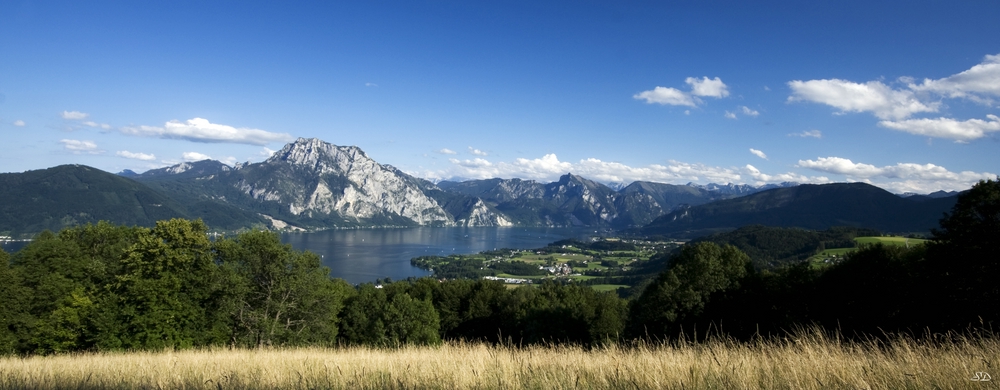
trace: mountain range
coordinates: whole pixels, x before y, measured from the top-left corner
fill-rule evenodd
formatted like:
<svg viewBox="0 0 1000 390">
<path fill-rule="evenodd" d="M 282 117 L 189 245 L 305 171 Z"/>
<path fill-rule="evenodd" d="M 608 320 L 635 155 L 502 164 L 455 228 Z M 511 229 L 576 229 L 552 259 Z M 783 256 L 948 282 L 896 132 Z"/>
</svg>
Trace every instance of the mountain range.
<svg viewBox="0 0 1000 390">
<path fill-rule="evenodd" d="M 762 225 L 776 227 L 793 227 L 814 230 L 822 230 L 837 226 L 845 226 L 871 228 L 887 232 L 927 232 L 939 226 L 939 219 L 953 207 L 957 200 L 957 196 L 936 197 L 920 196 L 901 197 L 874 186 L 863 183 L 833 183 L 820 185 L 807 184 L 758 192 L 747 196 L 679 209 L 657 218 L 640 230 L 642 234 L 678 237 L 695 237 L 717 232 L 726 231 L 749 225 Z"/>
<path fill-rule="evenodd" d="M 497 179 L 431 182 L 405 173 L 389 165 L 377 163 L 356 146 L 338 146 L 315 139 L 299 138 L 260 163 L 242 163 L 231 167 L 215 160 L 189 162 L 139 173 L 124 171 L 115 175 L 89 167 L 70 165 L 20 173 L 0 174 L 0 233 L 23 234 L 104 219 L 117 223 L 149 225 L 155 220 L 173 217 L 203 218 L 209 226 L 223 231 L 255 226 L 286 230 L 311 230 L 337 228 L 404 226 L 574 226 L 621 229 L 632 228 L 656 234 L 694 231 L 716 227 L 732 228 L 749 219 L 739 199 L 753 199 L 758 203 L 776 202 L 780 205 L 753 209 L 787 212 L 790 219 L 800 209 L 787 209 L 788 204 L 807 204 L 823 197 L 808 197 L 809 192 L 794 189 L 825 186 L 800 186 L 794 183 L 757 187 L 749 185 L 677 185 L 639 181 L 614 188 L 570 173 L 549 184 L 519 179 Z M 879 218 L 894 218 L 893 212 L 915 212 L 908 208 L 891 206 L 887 197 L 937 210 L 940 197 L 915 196 L 905 199 L 866 184 L 854 183 L 836 195 L 848 198 L 877 196 L 886 211 L 869 220 L 835 209 L 815 218 L 850 224 L 867 223 L 889 227 L 921 226 L 926 218 L 904 218 L 896 225 L 874 221 Z M 853 204 L 824 201 L 814 206 L 823 209 L 846 207 Z M 740 216 L 733 220 L 719 219 L 728 212 Z"/>
</svg>

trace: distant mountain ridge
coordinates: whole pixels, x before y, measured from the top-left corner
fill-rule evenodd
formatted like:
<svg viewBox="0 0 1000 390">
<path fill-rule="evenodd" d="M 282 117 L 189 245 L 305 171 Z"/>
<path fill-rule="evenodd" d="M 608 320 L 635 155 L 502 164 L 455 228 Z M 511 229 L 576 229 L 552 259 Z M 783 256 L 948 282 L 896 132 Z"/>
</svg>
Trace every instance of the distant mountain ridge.
<svg viewBox="0 0 1000 390">
<path fill-rule="evenodd" d="M 121 224 L 150 226 L 158 220 L 190 216 L 188 210 L 173 199 L 132 180 L 83 165 L 62 165 L 55 167 L 18 173 L 0 174 L 0 232 L 6 232 L 0 235 L 16 236 L 48 230 L 57 231 L 68 225 L 95 223 L 101 220 L 110 220 Z"/>
<path fill-rule="evenodd" d="M 117 176 L 85 166 L 62 166 L 39 171 L 0 175 L 0 204 L 0 232 L 28 232 L 32 229 L 58 229 L 65 225 L 106 219 L 116 223 L 150 225 L 158 218 L 201 218 L 214 228 L 228 230 L 257 226 L 296 230 L 401 226 L 533 226 L 632 229 L 653 234 L 689 234 L 733 229 L 750 223 L 823 229 L 830 224 L 870 227 L 888 231 L 934 226 L 940 213 L 929 219 L 924 212 L 955 201 L 948 194 L 918 195 L 906 199 L 861 183 L 819 186 L 790 183 L 760 186 L 730 184 L 682 185 L 637 181 L 616 189 L 574 174 L 566 174 L 551 184 L 521 179 L 490 179 L 432 183 L 375 161 L 356 146 L 338 146 L 315 139 L 299 138 L 260 163 L 243 163 L 231 166 L 212 160 L 188 162 L 140 173 L 125 170 Z M 837 196 L 806 196 L 817 191 Z"/>
<path fill-rule="evenodd" d="M 956 203 L 956 197 L 932 198 L 921 200 L 900 197 L 877 187 L 863 183 L 833 183 L 820 185 L 805 185 L 767 190 L 739 198 L 729 199 L 698 206 L 684 208 L 659 217 L 640 231 L 644 234 L 656 234 L 693 237 L 711 233 L 735 229 L 743 226 L 758 225 L 824 230 L 836 226 L 846 226 L 872 228 L 887 232 L 927 232 L 936 227 L 940 218 Z"/>
</svg>

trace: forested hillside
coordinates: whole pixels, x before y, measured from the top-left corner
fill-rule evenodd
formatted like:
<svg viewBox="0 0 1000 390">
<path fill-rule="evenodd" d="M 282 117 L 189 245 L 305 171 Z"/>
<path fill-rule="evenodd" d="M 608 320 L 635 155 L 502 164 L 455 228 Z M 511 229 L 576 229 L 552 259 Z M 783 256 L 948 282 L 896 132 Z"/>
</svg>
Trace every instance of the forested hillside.
<svg viewBox="0 0 1000 390">
<path fill-rule="evenodd" d="M 56 231 L 65 227 L 79 224 L 94 223 L 101 220 L 112 220 L 121 224 L 151 226 L 158 220 L 189 217 L 185 207 L 170 198 L 129 179 L 124 178 L 90 167 L 79 165 L 63 165 L 57 167 L 14 174 L 10 173 L 0 174 L 0 235 L 18 236 L 23 233 L 36 233 L 47 229 Z"/>
<path fill-rule="evenodd" d="M 917 232 L 928 232 L 937 225 L 938 219 L 955 204 L 956 197 L 917 199 L 902 198 L 877 187 L 863 183 L 833 183 L 820 185 L 802 185 L 794 187 L 773 189 L 734 199 L 729 199 L 677 210 L 658 218 L 640 230 L 644 234 L 691 238 L 731 230 L 750 225 L 761 225 L 779 227 L 791 227 L 814 230 L 823 230 L 836 226 L 845 226 L 877 229 L 884 232 L 904 233 Z"/>
<path fill-rule="evenodd" d="M 376 285 L 351 286 L 340 280 L 331 279 L 315 254 L 296 251 L 280 242 L 274 233 L 255 231 L 209 241 L 205 223 L 179 219 L 158 222 L 154 228 L 117 226 L 105 223 L 67 228 L 57 234 L 45 233 L 17 253 L 0 255 L 0 352 L 24 354 L 90 350 L 153 350 L 219 345 L 243 347 L 314 345 L 365 345 L 389 347 L 410 344 L 433 344 L 443 340 L 511 341 L 517 344 L 560 343 L 590 346 L 630 339 L 704 336 L 707 329 L 743 340 L 782 334 L 803 326 L 819 325 L 847 336 L 868 339 L 886 336 L 887 332 L 923 333 L 992 329 L 1000 318 L 998 284 L 1000 250 L 995 244 L 1000 236 L 1000 181 L 982 181 L 962 196 L 934 233 L 930 244 L 910 248 L 878 245 L 862 247 L 842 262 L 819 270 L 800 265 L 757 271 L 750 257 L 736 246 L 705 241 L 684 245 L 678 253 L 662 259 L 665 268 L 631 302 L 581 285 L 548 283 L 510 290 L 498 282 L 479 280 L 440 281 L 426 278 Z"/>
<path fill-rule="evenodd" d="M 771 227 L 759 225 L 750 225 L 728 232 L 710 235 L 693 240 L 693 242 L 713 242 L 720 245 L 733 245 L 749 256 L 754 266 L 759 269 L 775 268 L 799 263 L 818 252 L 827 249 L 857 247 L 853 238 L 867 236 L 880 236 L 878 230 L 852 227 L 835 227 L 821 231 L 793 228 Z"/>
</svg>

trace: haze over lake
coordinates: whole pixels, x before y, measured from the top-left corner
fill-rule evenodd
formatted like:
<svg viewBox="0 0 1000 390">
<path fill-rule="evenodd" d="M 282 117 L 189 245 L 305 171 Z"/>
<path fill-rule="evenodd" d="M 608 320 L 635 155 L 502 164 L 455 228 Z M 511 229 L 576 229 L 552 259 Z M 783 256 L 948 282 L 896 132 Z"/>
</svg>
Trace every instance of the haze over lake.
<svg viewBox="0 0 1000 390">
<path fill-rule="evenodd" d="M 430 275 L 430 273 L 410 265 L 410 258 L 428 255 L 471 254 L 482 251 L 502 248 L 523 249 L 537 248 L 558 240 L 569 238 L 585 238 L 595 234 L 594 230 L 566 228 L 427 227 L 417 228 L 383 229 L 333 230 L 311 233 L 286 233 L 281 236 L 282 242 L 290 244 L 297 250 L 308 250 L 323 256 L 323 264 L 331 269 L 331 276 L 344 279 L 351 283 L 364 283 L 387 277 L 397 280 Z"/>
</svg>

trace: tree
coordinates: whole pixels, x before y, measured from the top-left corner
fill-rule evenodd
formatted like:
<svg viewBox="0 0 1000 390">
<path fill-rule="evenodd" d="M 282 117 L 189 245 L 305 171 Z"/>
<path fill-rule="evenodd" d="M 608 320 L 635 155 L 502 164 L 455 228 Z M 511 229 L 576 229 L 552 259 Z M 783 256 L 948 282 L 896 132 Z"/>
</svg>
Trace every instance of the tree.
<svg viewBox="0 0 1000 390">
<path fill-rule="evenodd" d="M 88 282 L 88 274 L 94 269 L 95 261 L 86 257 L 74 242 L 62 239 L 51 232 L 45 231 L 37 236 L 35 240 L 16 254 L 13 263 L 16 282 L 19 287 L 12 287 L 12 301 L 20 301 L 21 316 L 15 319 L 15 332 L 19 334 L 19 350 L 43 353 L 69 351 L 87 347 L 85 332 L 88 317 L 93 308 L 93 285 Z"/>
<path fill-rule="evenodd" d="M 1000 246 L 1000 176 L 995 180 L 982 180 L 965 193 L 961 194 L 951 212 L 940 221 L 941 229 L 934 230 L 929 252 L 928 274 L 934 278 L 932 286 L 938 293 L 928 299 L 934 299 L 933 305 L 944 309 L 943 318 L 952 327 L 963 327 L 971 323 L 1000 321 Z"/>
<path fill-rule="evenodd" d="M 9 255 L 0 248 L 0 355 L 13 353 L 18 350 L 19 344 L 18 330 L 25 319 L 27 301 L 30 295 L 30 291 L 22 285 L 19 277 L 9 263 Z"/>
<path fill-rule="evenodd" d="M 218 311 L 225 313 L 231 328 L 230 343 L 243 346 L 259 346 L 318 344 L 331 344 L 337 336 L 337 316 L 342 307 L 343 296 L 349 288 L 344 281 L 334 282 L 329 279 L 329 270 L 322 266 L 319 256 L 312 253 L 295 251 L 290 245 L 282 244 L 276 232 L 252 231 L 239 234 L 235 239 L 220 239 L 213 245 L 221 267 L 220 274 L 225 282 L 224 296 Z"/>
<path fill-rule="evenodd" d="M 664 336 L 682 330 L 686 321 L 696 320 L 714 293 L 738 287 L 740 280 L 751 272 L 749 257 L 732 245 L 719 246 L 710 242 L 702 242 L 683 246 L 678 255 L 674 256 L 668 270 L 660 274 L 646 289 L 630 308 L 630 328 L 633 336 Z"/>
<path fill-rule="evenodd" d="M 180 219 L 174 219 L 167 221 L 159 221 L 152 230 L 143 230 L 127 251 L 127 255 L 122 261 L 122 273 L 118 275 L 111 291 L 117 298 L 119 320 L 122 324 L 121 346 L 130 349 L 161 349 L 166 347 L 181 348 L 205 344 L 208 331 L 212 329 L 206 321 L 206 307 L 214 306 L 210 301 L 214 294 L 212 280 L 216 276 L 210 242 L 207 237 L 207 227 L 201 220 L 191 221 Z"/>
</svg>

